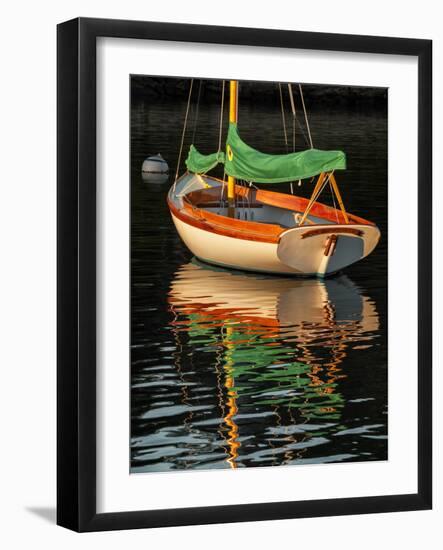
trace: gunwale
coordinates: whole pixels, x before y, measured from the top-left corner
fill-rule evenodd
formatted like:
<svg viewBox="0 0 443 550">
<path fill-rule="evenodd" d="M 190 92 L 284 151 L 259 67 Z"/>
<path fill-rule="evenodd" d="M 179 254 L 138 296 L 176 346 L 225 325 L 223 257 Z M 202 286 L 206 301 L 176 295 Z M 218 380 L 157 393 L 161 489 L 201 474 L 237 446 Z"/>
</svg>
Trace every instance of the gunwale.
<svg viewBox="0 0 443 550">
<path fill-rule="evenodd" d="M 236 219 L 205 210 L 204 206 L 210 206 L 214 199 L 220 200 L 220 187 L 213 187 L 197 190 L 189 193 L 183 197 L 183 205 L 180 209 L 168 194 L 167 200 L 169 208 L 173 216 L 190 225 L 206 231 L 238 239 L 277 244 L 282 234 L 289 229 L 294 229 L 275 224 Z M 303 213 L 310 200 L 298 196 L 266 190 L 244 187 L 236 185 L 236 195 L 244 198 L 253 206 L 267 205 Z M 333 223 L 317 224 L 311 227 L 321 229 L 325 232 L 333 231 L 335 225 L 343 226 L 345 223 L 342 211 L 319 202 L 315 202 L 310 211 L 311 215 L 322 218 Z M 350 223 L 345 225 L 351 230 L 354 224 L 360 225 L 375 226 L 374 223 L 355 215 L 347 213 Z M 344 232 L 342 227 L 337 227 L 338 232 Z M 299 228 L 304 229 L 308 226 L 304 225 Z"/>
</svg>

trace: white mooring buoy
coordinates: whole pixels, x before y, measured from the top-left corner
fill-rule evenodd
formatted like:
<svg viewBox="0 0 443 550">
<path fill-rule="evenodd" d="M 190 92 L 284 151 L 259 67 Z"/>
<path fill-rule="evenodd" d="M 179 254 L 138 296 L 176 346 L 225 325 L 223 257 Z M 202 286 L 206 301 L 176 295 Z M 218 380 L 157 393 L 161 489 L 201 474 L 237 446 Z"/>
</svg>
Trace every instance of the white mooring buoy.
<svg viewBox="0 0 443 550">
<path fill-rule="evenodd" d="M 150 156 L 145 159 L 142 165 L 142 177 L 144 181 L 156 183 L 160 183 L 164 182 L 168 179 L 169 173 L 169 168 L 167 163 L 164 159 L 160 153 L 156 155 Z"/>
</svg>

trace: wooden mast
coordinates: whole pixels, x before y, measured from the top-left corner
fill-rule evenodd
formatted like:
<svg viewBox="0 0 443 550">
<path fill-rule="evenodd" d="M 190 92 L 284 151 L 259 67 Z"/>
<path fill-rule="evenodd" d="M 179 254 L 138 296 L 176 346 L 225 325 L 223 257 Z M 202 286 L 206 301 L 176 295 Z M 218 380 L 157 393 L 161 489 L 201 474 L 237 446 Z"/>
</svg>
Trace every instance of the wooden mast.
<svg viewBox="0 0 443 550">
<path fill-rule="evenodd" d="M 230 98 L 229 121 L 231 123 L 237 123 L 238 113 L 238 82 L 235 80 L 230 80 Z M 235 178 L 231 176 L 228 176 L 228 217 L 235 217 Z M 232 153 L 228 144 L 226 153 L 229 157 Z"/>
</svg>

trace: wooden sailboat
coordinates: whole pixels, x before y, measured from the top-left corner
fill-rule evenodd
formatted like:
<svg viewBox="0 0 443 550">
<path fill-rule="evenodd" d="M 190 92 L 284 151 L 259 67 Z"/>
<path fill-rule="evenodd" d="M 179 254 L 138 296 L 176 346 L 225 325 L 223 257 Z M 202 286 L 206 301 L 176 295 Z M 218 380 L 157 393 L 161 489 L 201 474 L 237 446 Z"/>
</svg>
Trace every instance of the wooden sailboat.
<svg viewBox="0 0 443 550">
<path fill-rule="evenodd" d="M 175 181 L 168 194 L 167 200 L 175 226 L 184 243 L 196 257 L 208 263 L 243 270 L 279 274 L 322 276 L 334 273 L 356 262 L 370 254 L 378 243 L 380 232 L 374 223 L 349 213 L 345 209 L 335 176 L 335 171 L 346 168 L 346 157 L 342 151 L 324 151 L 312 148 L 302 151 L 279 155 L 268 155 L 255 150 L 241 140 L 237 126 L 238 98 L 238 81 L 230 81 L 229 127 L 225 152 L 221 150 L 221 133 L 223 118 L 224 84 L 223 82 L 220 121 L 219 150 L 211 155 L 202 155 L 192 144 L 186 162 L 188 171 L 179 178 L 178 173 L 192 90 L 192 82 L 189 96 Z M 304 179 L 313 181 L 313 190 L 310 199 L 291 194 L 259 189 L 256 184 L 293 182 Z M 334 207 L 317 202 L 320 195 L 329 186 L 334 198 Z M 219 164 L 224 164 L 225 178 L 221 179 L 209 176 L 208 172 Z M 335 209 L 335 198 L 339 207 Z"/>
</svg>

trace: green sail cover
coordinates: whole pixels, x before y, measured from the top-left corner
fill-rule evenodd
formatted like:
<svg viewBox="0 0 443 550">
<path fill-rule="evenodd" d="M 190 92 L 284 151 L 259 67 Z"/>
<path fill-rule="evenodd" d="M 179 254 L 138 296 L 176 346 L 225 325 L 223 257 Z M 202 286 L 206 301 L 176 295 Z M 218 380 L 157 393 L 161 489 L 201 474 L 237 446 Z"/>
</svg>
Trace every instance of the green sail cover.
<svg viewBox="0 0 443 550">
<path fill-rule="evenodd" d="M 187 167 L 189 171 L 200 174 L 204 174 L 215 167 L 218 163 L 224 163 L 225 159 L 225 154 L 221 151 L 207 155 L 203 155 L 196 149 L 194 145 L 191 145 L 188 156 L 185 162 Z"/>
<path fill-rule="evenodd" d="M 286 182 L 311 177 L 324 172 L 346 168 L 346 155 L 341 151 L 325 151 L 313 149 L 287 154 L 276 155 L 266 154 L 254 149 L 243 142 L 238 133 L 237 124 L 230 122 L 227 140 L 227 152 L 225 162 L 225 169 L 227 174 L 236 178 L 261 183 L 275 183 Z"/>
<path fill-rule="evenodd" d="M 236 178 L 259 183 L 274 183 L 287 182 L 311 177 L 321 173 L 346 168 L 346 155 L 341 151 L 326 151 L 313 149 L 287 154 L 273 155 L 263 153 L 254 149 L 241 140 L 236 123 L 230 123 L 226 145 L 227 153 L 219 152 L 208 155 L 202 155 L 192 144 L 186 162 L 188 170 L 195 173 L 204 174 L 220 163 L 225 163 L 225 173 Z"/>
</svg>

